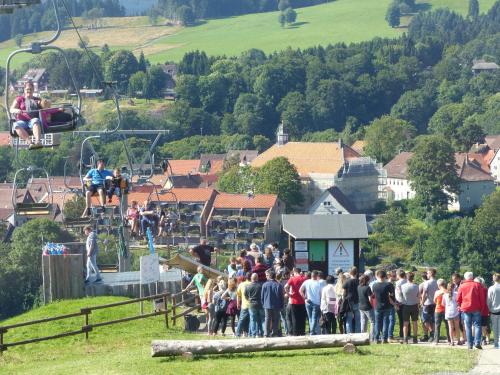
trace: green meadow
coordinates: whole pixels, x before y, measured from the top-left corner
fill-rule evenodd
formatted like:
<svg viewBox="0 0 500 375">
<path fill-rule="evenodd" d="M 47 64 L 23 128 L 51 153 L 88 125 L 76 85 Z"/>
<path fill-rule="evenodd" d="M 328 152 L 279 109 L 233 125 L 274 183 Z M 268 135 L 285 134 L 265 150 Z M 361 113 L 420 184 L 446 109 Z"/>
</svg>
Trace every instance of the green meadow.
<svg viewBox="0 0 500 375">
<path fill-rule="evenodd" d="M 437 347 L 426 345 L 407 345 L 393 344 L 362 346 L 357 354 L 346 354 L 339 348 L 281 351 L 254 353 L 197 356 L 190 361 L 179 357 L 151 358 L 151 339 L 207 339 L 206 334 L 191 334 L 182 332 L 182 326 L 166 329 L 163 317 L 159 316 L 94 329 L 90 334 L 88 341 L 81 335 L 10 348 L 0 356 L 0 374 L 72 375 L 131 374 L 247 374 L 251 373 L 272 374 L 304 374 L 313 370 L 319 374 L 379 374 L 388 375 L 468 372 L 477 361 L 477 352 L 450 348 L 444 344 Z M 81 308 L 127 300 L 121 297 L 97 297 L 55 302 L 0 323 L 0 326 L 76 312 Z M 46 323 L 35 326 L 13 329 L 5 334 L 5 343 L 78 329 L 82 327 L 84 317 L 79 317 Z M 134 304 L 108 309 L 94 311 L 90 316 L 90 324 L 139 314 L 138 304 Z M 151 312 L 150 304 L 145 303 L 145 312 Z"/>
</svg>

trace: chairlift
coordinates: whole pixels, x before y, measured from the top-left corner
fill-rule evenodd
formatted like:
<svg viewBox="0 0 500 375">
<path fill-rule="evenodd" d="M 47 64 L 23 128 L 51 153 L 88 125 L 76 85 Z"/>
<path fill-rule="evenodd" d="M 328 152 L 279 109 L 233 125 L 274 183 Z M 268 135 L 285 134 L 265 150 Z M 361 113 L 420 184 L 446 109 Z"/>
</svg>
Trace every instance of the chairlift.
<svg viewBox="0 0 500 375">
<path fill-rule="evenodd" d="M 75 79 L 64 50 L 56 46 L 52 45 L 59 37 L 61 33 L 60 18 L 56 0 L 51 0 L 53 5 L 57 28 L 54 34 L 50 39 L 34 42 L 28 47 L 19 49 L 14 51 L 8 56 L 6 66 L 5 81 L 8 85 L 10 81 L 10 67 L 12 59 L 17 55 L 21 53 L 40 54 L 45 51 L 53 50 L 61 54 L 67 67 L 77 100 L 77 104 L 67 103 L 62 103 L 52 104 L 50 108 L 40 109 L 35 113 L 30 113 L 30 117 L 35 117 L 40 118 L 42 134 L 48 134 L 74 131 L 77 127 L 79 122 L 82 102 L 80 91 Z M 10 110 L 10 90 L 5 90 L 5 96 L 4 100 L 7 113 L 9 130 L 12 137 L 17 138 L 19 134 L 12 128 L 16 120 Z M 0 5 L 1 10 L 5 4 L 7 10 L 9 6 L 27 6 L 39 3 L 41 1 L 17 0 L 3 0 Z M 16 141 L 16 147 L 20 144 Z M 28 134 L 33 135 L 29 130 Z"/>
<path fill-rule="evenodd" d="M 50 179 L 47 171 L 42 168 L 30 166 L 31 167 L 24 168 L 17 170 L 14 176 L 12 195 L 12 203 L 15 214 L 23 216 L 34 216 L 47 215 L 51 213 L 53 209 L 53 196 Z M 45 202 L 24 202 L 24 195 L 22 195 L 22 199 L 19 199 L 19 195 L 20 189 L 26 189 L 26 192 L 33 192 L 36 185 L 40 186 L 45 189 L 46 196 L 44 198 Z M 35 183 L 34 180 L 38 175 L 42 175 L 45 182 L 41 183 Z M 24 183 L 20 180 L 25 176 Z"/>
</svg>

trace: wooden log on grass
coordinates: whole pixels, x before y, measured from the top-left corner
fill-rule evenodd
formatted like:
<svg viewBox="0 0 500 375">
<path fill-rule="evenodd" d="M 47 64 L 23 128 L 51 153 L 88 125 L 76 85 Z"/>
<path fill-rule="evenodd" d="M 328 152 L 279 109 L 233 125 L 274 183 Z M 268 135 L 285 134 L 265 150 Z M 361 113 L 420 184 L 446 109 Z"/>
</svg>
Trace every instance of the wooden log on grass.
<svg viewBox="0 0 500 375">
<path fill-rule="evenodd" d="M 347 344 L 353 344 L 354 346 L 365 345 L 369 345 L 369 333 L 360 333 L 358 334 L 342 334 L 310 336 L 297 336 L 287 337 L 265 338 L 206 340 L 156 340 L 152 341 L 152 357 L 173 356 L 183 355 L 185 353 L 192 353 L 193 355 L 235 353 L 242 353 L 279 350 L 308 349 L 338 347 L 343 347 Z"/>
</svg>

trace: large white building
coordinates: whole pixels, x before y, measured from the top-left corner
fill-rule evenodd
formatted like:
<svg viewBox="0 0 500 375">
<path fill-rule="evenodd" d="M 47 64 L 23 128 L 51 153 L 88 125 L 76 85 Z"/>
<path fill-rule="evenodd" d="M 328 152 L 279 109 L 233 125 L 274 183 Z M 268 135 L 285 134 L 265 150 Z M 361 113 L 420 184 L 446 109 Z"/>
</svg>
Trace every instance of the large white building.
<svg viewBox="0 0 500 375">
<path fill-rule="evenodd" d="M 276 144 L 256 157 L 250 164 L 254 167 L 260 167 L 272 159 L 279 157 L 286 157 L 295 167 L 301 179 L 304 198 L 303 211 L 308 212 L 310 206 L 328 189 L 333 186 L 337 186 L 352 203 L 358 212 L 366 212 L 372 210 L 380 200 L 385 198 L 385 172 L 381 164 L 368 157 L 364 157 L 340 140 L 336 142 L 288 142 L 288 136 L 281 125 L 278 131 Z"/>
<path fill-rule="evenodd" d="M 492 193 L 495 189 L 494 179 L 489 173 L 487 169 L 480 163 L 481 159 L 470 155 L 466 153 L 456 153 L 455 155 L 457 170 L 457 174 L 460 178 L 460 193 L 453 196 L 449 204 L 448 209 L 456 211 L 468 211 L 480 206 L 485 197 Z M 408 177 L 408 161 L 413 154 L 409 152 L 402 152 L 389 162 L 384 168 L 387 173 L 387 183 L 386 188 L 388 200 L 396 200 L 411 199 L 415 196 L 415 192 L 411 187 Z"/>
</svg>

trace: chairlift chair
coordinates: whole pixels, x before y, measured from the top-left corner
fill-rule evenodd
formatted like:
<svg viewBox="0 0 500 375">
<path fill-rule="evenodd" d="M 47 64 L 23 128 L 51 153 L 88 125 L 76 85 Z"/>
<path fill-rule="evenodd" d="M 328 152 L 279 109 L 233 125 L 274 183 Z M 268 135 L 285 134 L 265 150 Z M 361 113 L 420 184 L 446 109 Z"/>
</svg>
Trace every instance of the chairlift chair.
<svg viewBox="0 0 500 375">
<path fill-rule="evenodd" d="M 42 168 L 30 166 L 26 168 L 22 168 L 16 171 L 14 177 L 12 193 L 12 203 L 15 214 L 22 216 L 34 216 L 47 215 L 51 213 L 53 209 L 53 196 L 50 179 L 47 171 Z M 24 174 L 26 178 L 27 176 L 25 188 L 28 192 L 34 190 L 32 186 L 39 185 L 45 187 L 46 195 L 46 202 L 29 202 L 19 201 L 18 197 L 21 184 L 21 176 Z M 44 183 L 33 183 L 35 176 L 38 171 L 42 175 L 46 182 Z"/>
<path fill-rule="evenodd" d="M 71 81 L 73 85 L 77 99 L 77 104 L 67 103 L 60 103 L 52 105 L 50 109 L 42 109 L 38 111 L 38 117 L 41 123 L 42 134 L 49 134 L 73 131 L 77 128 L 80 118 L 81 107 L 82 101 L 80 91 L 75 79 L 64 50 L 56 46 L 51 45 L 59 38 L 61 32 L 60 19 L 57 4 L 57 0 L 51 0 L 53 5 L 55 16 L 57 29 L 54 35 L 49 40 L 45 40 L 34 42 L 29 47 L 16 50 L 9 55 L 6 62 L 5 83 L 10 82 L 10 67 L 12 59 L 18 54 L 22 53 L 39 54 L 45 51 L 52 50 L 56 51 L 62 55 L 69 73 Z M 40 0 L 0 0 L 0 9 L 9 9 L 13 7 L 26 6 L 40 3 Z M 5 95 L 4 100 L 7 113 L 10 134 L 14 138 L 18 137 L 17 133 L 13 130 L 13 125 L 16 121 L 15 117 L 10 111 L 10 90 L 5 90 Z M 49 111 L 54 112 L 51 115 L 54 120 L 48 121 L 47 116 L 43 116 L 43 113 Z M 19 145 L 18 141 L 15 145 Z M 28 131 L 31 136 L 32 134 Z"/>
</svg>

